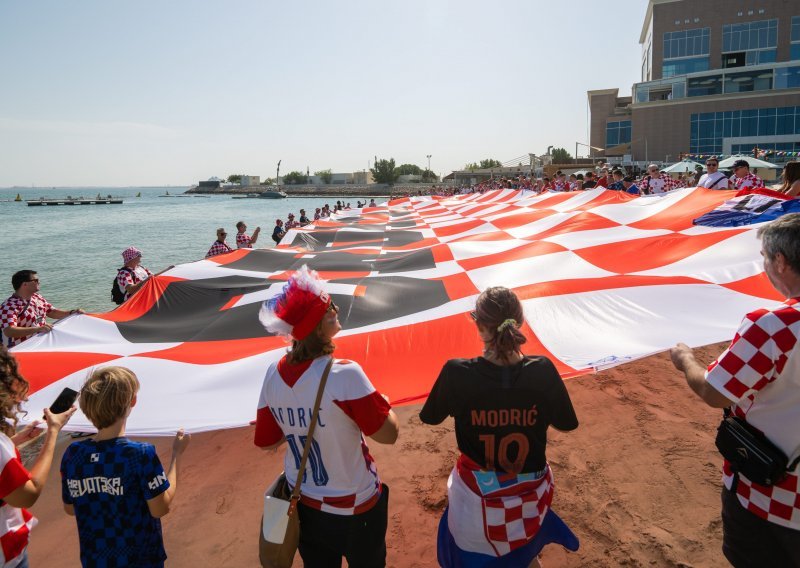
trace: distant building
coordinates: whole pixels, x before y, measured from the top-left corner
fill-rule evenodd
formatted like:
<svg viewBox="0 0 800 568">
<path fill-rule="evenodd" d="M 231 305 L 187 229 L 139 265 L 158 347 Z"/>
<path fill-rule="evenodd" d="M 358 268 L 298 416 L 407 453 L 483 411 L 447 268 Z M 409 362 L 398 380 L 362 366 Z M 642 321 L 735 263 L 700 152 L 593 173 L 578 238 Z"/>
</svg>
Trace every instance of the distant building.
<svg viewBox="0 0 800 568">
<path fill-rule="evenodd" d="M 260 176 L 243 175 L 240 181 L 240 185 L 243 187 L 256 186 L 260 184 Z"/>
<path fill-rule="evenodd" d="M 198 187 L 203 188 L 210 188 L 217 189 L 221 187 L 221 180 L 213 178 L 208 180 L 203 181 L 199 181 Z"/>
<path fill-rule="evenodd" d="M 635 161 L 677 161 L 682 153 L 697 155 L 751 153 L 755 147 L 767 152 L 767 160 L 779 163 L 796 157 L 800 149 L 800 5 L 786 0 L 765 0 L 755 3 L 738 0 L 649 0 L 639 42 L 642 47 L 641 81 L 633 86 L 631 96 L 620 97 L 617 89 L 588 91 L 590 110 L 590 145 L 605 149 L 595 153 L 595 157 L 628 156 Z"/>
</svg>

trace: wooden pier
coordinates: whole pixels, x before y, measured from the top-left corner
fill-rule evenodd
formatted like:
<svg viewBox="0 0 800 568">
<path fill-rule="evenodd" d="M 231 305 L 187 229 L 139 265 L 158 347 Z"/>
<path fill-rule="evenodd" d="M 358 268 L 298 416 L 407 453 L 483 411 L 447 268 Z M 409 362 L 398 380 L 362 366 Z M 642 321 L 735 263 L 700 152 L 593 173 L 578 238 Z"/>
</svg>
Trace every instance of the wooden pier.
<svg viewBox="0 0 800 568">
<path fill-rule="evenodd" d="M 27 200 L 27 206 L 45 206 L 68 205 L 95 205 L 118 204 L 122 204 L 124 200 L 116 198 L 103 198 L 99 199 L 93 198 L 87 199 L 80 198 L 76 199 L 49 199 Z"/>
</svg>

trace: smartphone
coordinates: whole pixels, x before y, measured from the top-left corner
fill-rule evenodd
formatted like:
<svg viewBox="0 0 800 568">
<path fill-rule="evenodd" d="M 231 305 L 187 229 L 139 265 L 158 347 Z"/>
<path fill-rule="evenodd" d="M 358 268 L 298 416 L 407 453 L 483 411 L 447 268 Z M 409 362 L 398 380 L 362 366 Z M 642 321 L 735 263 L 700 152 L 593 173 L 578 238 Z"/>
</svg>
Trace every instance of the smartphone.
<svg viewBox="0 0 800 568">
<path fill-rule="evenodd" d="M 49 410 L 54 414 L 59 414 L 69 410 L 75 402 L 78 396 L 78 392 L 77 391 L 67 387 L 62 390 L 62 391 L 50 407 Z"/>
</svg>

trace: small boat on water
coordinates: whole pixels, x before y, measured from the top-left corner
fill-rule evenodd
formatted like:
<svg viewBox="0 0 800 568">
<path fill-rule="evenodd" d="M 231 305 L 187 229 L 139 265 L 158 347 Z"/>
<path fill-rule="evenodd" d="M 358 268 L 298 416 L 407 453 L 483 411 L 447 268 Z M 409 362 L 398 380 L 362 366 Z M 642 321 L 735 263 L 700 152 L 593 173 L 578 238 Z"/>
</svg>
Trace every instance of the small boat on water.
<svg viewBox="0 0 800 568">
<path fill-rule="evenodd" d="M 266 199 L 278 199 L 287 198 L 288 194 L 278 189 L 273 189 L 262 192 L 258 196 L 259 198 Z"/>
<path fill-rule="evenodd" d="M 21 195 L 19 193 L 15 196 L 17 197 L 13 200 L 16 202 L 21 202 L 22 200 Z"/>
</svg>

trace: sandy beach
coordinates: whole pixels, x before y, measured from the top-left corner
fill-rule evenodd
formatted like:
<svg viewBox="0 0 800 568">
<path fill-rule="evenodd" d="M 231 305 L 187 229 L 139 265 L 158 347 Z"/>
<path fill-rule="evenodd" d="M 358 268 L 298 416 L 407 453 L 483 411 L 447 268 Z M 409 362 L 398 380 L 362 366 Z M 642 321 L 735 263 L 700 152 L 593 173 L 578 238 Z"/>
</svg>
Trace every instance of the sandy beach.
<svg viewBox="0 0 800 568">
<path fill-rule="evenodd" d="M 556 545 L 544 549 L 544 566 L 716 567 L 726 565 L 720 550 L 721 530 L 719 517 L 720 459 L 713 442 L 720 414 L 695 398 L 665 353 L 607 371 L 566 381 L 581 423 L 579 429 L 570 433 L 551 432 L 547 453 L 557 484 L 554 508 L 581 539 L 580 551 L 569 554 Z M 163 523 L 169 566 L 184 568 L 204 566 L 243 567 L 257 566 L 257 534 L 263 488 L 282 470 L 282 448 L 278 453 L 262 452 L 252 444 L 252 427 L 196 435 L 187 451 L 175 505 Z M 446 479 L 457 456 L 452 419 L 435 428 L 424 425 L 418 420 L 419 405 L 397 408 L 401 424 L 400 438 L 394 447 L 369 443 L 383 479 L 391 488 L 388 535 L 388 567 L 436 567 L 435 536 L 439 518 L 446 503 Z M 41 522 L 33 531 L 30 549 L 31 566 L 70 568 L 80 565 L 75 521 L 62 512 L 58 468 L 62 447 L 43 496 L 32 510 Z M 697 350 L 699 360 L 710 362 L 725 345 L 716 345 Z M 155 439 L 162 462 L 169 462 L 171 439 Z M 298 555 L 294 566 L 302 566 Z"/>
</svg>

